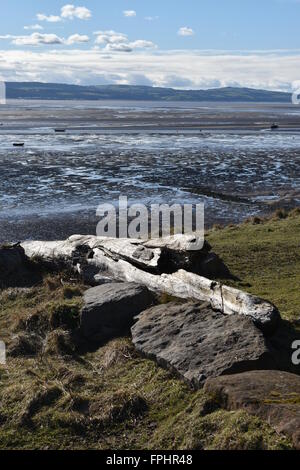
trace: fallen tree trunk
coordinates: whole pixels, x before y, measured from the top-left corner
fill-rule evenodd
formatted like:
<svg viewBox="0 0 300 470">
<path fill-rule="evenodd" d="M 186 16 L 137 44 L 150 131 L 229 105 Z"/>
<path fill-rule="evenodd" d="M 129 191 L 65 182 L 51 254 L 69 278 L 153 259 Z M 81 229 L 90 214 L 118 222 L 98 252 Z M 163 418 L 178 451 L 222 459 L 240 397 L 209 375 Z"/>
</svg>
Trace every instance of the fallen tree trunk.
<svg viewBox="0 0 300 470">
<path fill-rule="evenodd" d="M 113 239 L 89 236 L 74 236 L 64 241 L 50 242 L 26 242 L 22 244 L 27 256 L 31 257 L 40 257 L 43 261 L 51 263 L 61 263 L 74 269 L 85 277 L 92 269 L 94 274 L 103 273 L 114 279 L 145 285 L 151 290 L 160 293 L 166 293 L 180 298 L 197 300 L 209 302 L 213 309 L 229 315 L 233 314 L 246 315 L 252 318 L 256 325 L 265 330 L 275 328 L 280 318 L 280 314 L 275 306 L 268 302 L 245 292 L 222 284 L 184 269 L 169 273 L 154 274 L 152 269 L 157 270 L 164 246 L 164 240 L 147 242 L 147 248 L 140 240 L 120 239 Z M 171 257 L 173 252 L 181 255 L 182 259 L 190 254 L 181 248 L 186 244 L 186 238 L 181 245 L 178 236 L 175 244 L 168 238 L 166 244 Z M 135 253 L 138 248 L 138 253 L 145 253 L 137 259 Z"/>
<path fill-rule="evenodd" d="M 207 277 L 213 278 L 218 277 L 228 277 L 230 274 L 228 269 L 222 261 L 215 253 L 211 252 L 211 247 L 206 241 L 201 249 L 197 250 L 190 250 L 191 243 L 194 243 L 196 237 L 185 235 L 177 235 L 156 240 L 144 241 L 136 239 L 122 239 L 103 237 L 73 235 L 64 241 L 44 242 L 36 241 L 23 243 L 24 248 L 26 248 L 28 256 L 41 256 L 44 261 L 52 262 L 55 260 L 63 263 L 69 260 L 70 256 L 74 261 L 86 256 L 97 248 L 115 260 L 122 259 L 141 269 L 155 274 L 172 273 L 182 269 Z"/>
</svg>

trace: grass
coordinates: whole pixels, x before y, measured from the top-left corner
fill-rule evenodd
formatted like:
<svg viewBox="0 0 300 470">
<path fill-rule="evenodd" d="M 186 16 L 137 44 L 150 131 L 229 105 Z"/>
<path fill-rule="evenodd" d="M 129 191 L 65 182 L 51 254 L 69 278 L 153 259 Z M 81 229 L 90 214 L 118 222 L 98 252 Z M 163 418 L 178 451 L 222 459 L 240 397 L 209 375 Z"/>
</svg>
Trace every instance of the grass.
<svg viewBox="0 0 300 470">
<path fill-rule="evenodd" d="M 299 292 L 300 278 L 300 216 L 297 210 L 287 215 L 282 211 L 278 211 L 277 215 L 269 219 L 259 219 L 259 224 L 256 219 L 243 224 L 210 231 L 207 235 L 207 239 L 212 245 L 217 254 L 221 256 L 233 274 L 238 277 L 240 281 L 233 281 L 229 284 L 267 299 L 274 303 L 279 309 L 283 318 L 290 320 L 294 320 L 300 317 L 300 296 Z"/>
<path fill-rule="evenodd" d="M 290 442 L 282 436 L 278 435 L 265 423 L 242 412 L 230 412 L 219 409 L 217 403 L 201 391 L 193 392 L 185 384 L 157 366 L 151 361 L 138 357 L 129 340 L 124 338 L 113 340 L 103 347 L 79 357 L 43 354 L 36 357 L 10 359 L 6 369 L 2 369 L 0 377 L 1 404 L 0 409 L 0 449 L 203 449 L 241 449 L 288 449 L 292 447 Z"/>
<path fill-rule="evenodd" d="M 7 289 L 0 293 L 0 325 L 1 337 L 7 344 L 9 352 L 7 366 L 0 366 L 0 449 L 227 449 L 291 449 L 292 445 L 290 441 L 277 433 L 266 423 L 242 411 L 232 412 L 220 409 L 217 400 L 201 391 L 193 391 L 169 372 L 158 367 L 154 362 L 141 357 L 136 352 L 129 338 L 120 338 L 112 340 L 102 347 L 83 348 L 77 336 L 78 318 L 85 286 L 63 274 L 45 275 L 42 284 L 31 289 Z M 222 257 L 238 280 L 230 283 L 277 303 L 284 318 L 293 319 L 299 316 L 300 298 L 299 292 L 300 270 L 300 215 L 294 214 L 266 221 L 258 220 L 237 226 L 211 230 L 207 236 L 215 251 Z M 173 299 L 163 295 L 161 301 L 166 303 Z M 270 401 L 279 401 L 283 398 L 271 395 Z M 287 400 L 298 403 L 298 397 L 291 397 Z"/>
</svg>

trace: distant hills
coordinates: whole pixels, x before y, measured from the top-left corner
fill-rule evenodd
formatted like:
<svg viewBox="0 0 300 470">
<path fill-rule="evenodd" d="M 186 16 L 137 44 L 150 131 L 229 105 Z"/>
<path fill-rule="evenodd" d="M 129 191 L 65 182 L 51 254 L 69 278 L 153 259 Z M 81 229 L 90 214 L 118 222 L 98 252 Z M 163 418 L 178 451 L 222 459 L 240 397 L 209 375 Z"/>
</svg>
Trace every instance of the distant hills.
<svg viewBox="0 0 300 470">
<path fill-rule="evenodd" d="M 113 85 L 85 86 L 51 83 L 29 82 L 6 82 L 7 99 L 56 100 L 117 100 L 162 101 L 188 101 L 193 102 L 197 101 L 250 102 L 274 102 L 287 103 L 291 101 L 291 97 L 290 93 L 279 92 L 246 88 L 227 87 L 223 88 L 203 90 L 180 90 L 169 88 L 153 87 L 147 86 Z"/>
</svg>

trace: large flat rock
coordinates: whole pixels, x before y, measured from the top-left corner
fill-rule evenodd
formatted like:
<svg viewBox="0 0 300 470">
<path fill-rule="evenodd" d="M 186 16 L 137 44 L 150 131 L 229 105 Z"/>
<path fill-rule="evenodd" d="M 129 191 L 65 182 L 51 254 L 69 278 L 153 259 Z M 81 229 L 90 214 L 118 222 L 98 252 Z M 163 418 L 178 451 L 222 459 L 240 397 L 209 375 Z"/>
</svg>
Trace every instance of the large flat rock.
<svg viewBox="0 0 300 470">
<path fill-rule="evenodd" d="M 217 397 L 220 404 L 225 408 L 229 410 L 235 410 L 241 408 L 245 409 L 249 413 L 264 419 L 280 433 L 284 433 L 291 438 L 295 447 L 300 450 L 300 376 L 282 371 L 252 371 L 239 374 L 209 379 L 205 385 L 205 391 L 212 394 Z"/>
<path fill-rule="evenodd" d="M 253 323 L 251 319 L 243 316 L 226 316 L 198 303 L 186 303 L 182 304 L 170 303 L 150 308 L 139 315 L 135 324 L 132 328 L 132 336 L 133 342 L 138 351 L 150 358 L 155 359 L 159 365 L 171 369 L 191 385 L 197 388 L 202 387 L 208 377 L 215 377 L 226 374 L 232 374 L 248 370 L 276 368 L 275 362 L 269 349 L 268 344 L 262 333 Z"/>
<path fill-rule="evenodd" d="M 121 283 L 113 282 L 88 289 L 84 294 L 84 304 L 81 314 L 81 325 L 84 335 L 88 337 L 95 336 L 106 338 L 115 336 L 127 329 L 132 325 L 134 317 L 143 310 L 154 303 L 154 296 L 146 287 L 132 283 Z"/>
</svg>

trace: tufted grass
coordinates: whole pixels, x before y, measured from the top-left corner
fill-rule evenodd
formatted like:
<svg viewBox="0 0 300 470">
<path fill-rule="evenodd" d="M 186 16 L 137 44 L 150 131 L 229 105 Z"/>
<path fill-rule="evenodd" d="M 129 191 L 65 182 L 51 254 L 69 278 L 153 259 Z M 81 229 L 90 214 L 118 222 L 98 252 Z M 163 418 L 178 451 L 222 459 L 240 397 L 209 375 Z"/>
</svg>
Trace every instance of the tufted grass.
<svg viewBox="0 0 300 470">
<path fill-rule="evenodd" d="M 94 347 L 83 351 L 64 348 L 64 342 L 72 339 L 77 327 L 83 292 L 86 286 L 57 274 L 45 276 L 41 285 L 26 290 L 6 289 L 0 293 L 0 335 L 9 348 L 18 335 L 35 334 L 48 346 L 25 356 L 16 346 L 14 356 L 8 356 L 7 366 L 0 366 L 0 449 L 252 449 L 292 449 L 291 441 L 278 434 L 266 423 L 242 411 L 229 412 L 219 408 L 217 400 L 205 395 L 203 391 L 194 391 L 169 372 L 160 368 L 154 362 L 137 355 L 128 337 L 115 339 L 100 347 Z M 238 280 L 229 283 L 275 302 L 284 318 L 294 320 L 300 316 L 300 214 L 276 215 L 272 220 L 253 220 L 241 225 L 211 230 L 206 236 L 214 249 L 224 260 Z M 167 303 L 170 299 L 164 295 L 160 301 Z M 282 397 L 271 396 L 270 400 L 278 400 Z"/>
</svg>

